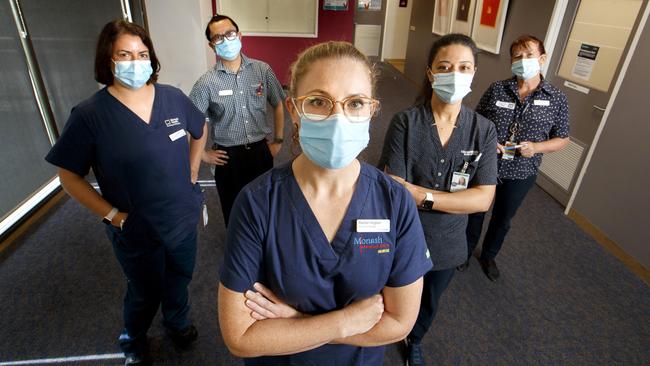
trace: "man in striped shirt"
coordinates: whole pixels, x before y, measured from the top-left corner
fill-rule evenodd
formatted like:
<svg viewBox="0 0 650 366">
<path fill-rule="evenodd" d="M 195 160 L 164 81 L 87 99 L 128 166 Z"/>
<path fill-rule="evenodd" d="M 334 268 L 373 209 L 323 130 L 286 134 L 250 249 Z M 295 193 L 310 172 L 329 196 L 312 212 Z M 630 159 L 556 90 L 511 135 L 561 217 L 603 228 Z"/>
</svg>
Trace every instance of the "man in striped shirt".
<svg viewBox="0 0 650 366">
<path fill-rule="evenodd" d="M 204 162 L 214 166 L 214 174 L 225 222 L 227 226 L 232 205 L 236 196 L 245 185 L 269 169 L 273 167 L 273 157 L 279 152 L 283 139 L 284 119 L 283 102 L 285 95 L 279 82 L 268 64 L 247 57 L 241 53 L 241 34 L 236 23 L 230 17 L 223 15 L 216 15 L 208 22 L 205 35 L 218 57 L 217 64 L 198 79 L 190 94 L 190 98 L 199 109 L 205 113 L 210 126 L 211 148 L 205 151 L 202 158 Z M 267 102 L 274 108 L 274 130 L 267 123 Z M 270 142 L 265 138 L 273 132 L 274 138 Z"/>
</svg>

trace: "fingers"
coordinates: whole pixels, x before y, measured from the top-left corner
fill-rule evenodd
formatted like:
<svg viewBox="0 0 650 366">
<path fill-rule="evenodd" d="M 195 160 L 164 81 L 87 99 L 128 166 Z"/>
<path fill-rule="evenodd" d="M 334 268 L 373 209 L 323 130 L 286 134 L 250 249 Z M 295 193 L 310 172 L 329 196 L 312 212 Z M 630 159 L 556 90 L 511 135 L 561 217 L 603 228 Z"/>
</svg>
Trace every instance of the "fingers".
<svg viewBox="0 0 650 366">
<path fill-rule="evenodd" d="M 275 318 L 278 316 L 271 310 L 274 304 L 269 301 L 260 294 L 249 290 L 245 294 L 246 299 L 245 304 L 248 308 L 262 316 L 268 318 Z"/>
<path fill-rule="evenodd" d="M 258 292 L 271 301 L 276 304 L 282 302 L 282 301 L 273 294 L 273 292 L 260 283 L 255 282 L 253 286 Z"/>
<path fill-rule="evenodd" d="M 505 150 L 503 145 L 499 144 L 497 144 L 497 154 L 501 154 L 505 153 Z"/>
</svg>

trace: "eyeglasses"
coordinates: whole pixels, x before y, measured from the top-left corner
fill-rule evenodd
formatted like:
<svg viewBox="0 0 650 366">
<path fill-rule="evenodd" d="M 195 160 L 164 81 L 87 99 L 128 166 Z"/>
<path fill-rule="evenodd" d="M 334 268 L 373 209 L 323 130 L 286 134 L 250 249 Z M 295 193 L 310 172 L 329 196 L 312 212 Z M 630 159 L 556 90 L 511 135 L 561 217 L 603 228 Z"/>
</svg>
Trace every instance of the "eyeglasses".
<svg viewBox="0 0 650 366">
<path fill-rule="evenodd" d="M 224 42 L 224 39 L 227 40 L 231 41 L 237 38 L 238 34 L 239 33 L 235 30 L 230 30 L 223 34 L 218 34 L 211 38 L 211 41 L 215 46 Z"/>
<path fill-rule="evenodd" d="M 324 96 L 318 95 L 309 95 L 295 98 L 292 98 L 292 102 L 297 109 L 300 104 L 299 112 L 307 119 L 317 122 L 325 120 L 332 115 L 334 109 L 334 105 L 340 103 L 344 113 L 350 122 L 356 123 L 367 122 L 379 109 L 380 103 L 376 99 L 359 96 L 351 96 L 339 101 L 336 101 Z"/>
</svg>

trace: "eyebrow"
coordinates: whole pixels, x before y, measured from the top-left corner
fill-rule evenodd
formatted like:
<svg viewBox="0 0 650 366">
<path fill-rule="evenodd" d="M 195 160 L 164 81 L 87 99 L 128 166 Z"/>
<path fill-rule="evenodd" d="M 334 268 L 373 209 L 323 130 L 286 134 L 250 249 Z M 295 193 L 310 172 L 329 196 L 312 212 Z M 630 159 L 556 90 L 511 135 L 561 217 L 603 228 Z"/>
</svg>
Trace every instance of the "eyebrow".
<svg viewBox="0 0 650 366">
<path fill-rule="evenodd" d="M 311 95 L 314 93 L 318 93 L 333 99 L 332 95 L 325 91 L 320 89 L 314 89 L 309 91 L 304 95 Z M 346 98 L 357 96 L 365 97 L 368 98 L 368 96 L 363 93 L 357 93 L 355 94 L 351 94 L 345 97 Z"/>
<path fill-rule="evenodd" d="M 458 62 L 462 64 L 465 63 L 469 63 L 473 64 L 475 62 L 473 61 L 468 60 L 465 60 Z M 446 63 L 452 64 L 452 62 L 447 60 L 441 60 L 440 62 L 439 60 L 437 64 Z"/>
</svg>

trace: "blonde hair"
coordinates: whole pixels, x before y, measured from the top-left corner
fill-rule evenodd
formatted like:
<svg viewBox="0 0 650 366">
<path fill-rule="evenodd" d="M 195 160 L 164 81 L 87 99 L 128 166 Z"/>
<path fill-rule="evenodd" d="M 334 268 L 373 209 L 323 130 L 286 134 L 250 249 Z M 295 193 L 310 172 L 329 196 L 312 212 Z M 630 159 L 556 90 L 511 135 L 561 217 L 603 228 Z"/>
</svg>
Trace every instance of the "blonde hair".
<svg viewBox="0 0 650 366">
<path fill-rule="evenodd" d="M 348 58 L 361 63 L 367 67 L 372 89 L 372 93 L 374 96 L 377 76 L 376 69 L 366 56 L 357 49 L 349 42 L 337 41 L 330 41 L 311 46 L 300 53 L 296 61 L 291 66 L 291 77 L 290 81 L 289 92 L 292 97 L 297 97 L 296 92 L 298 83 L 307 72 L 312 64 L 318 61 L 330 58 Z"/>
</svg>

